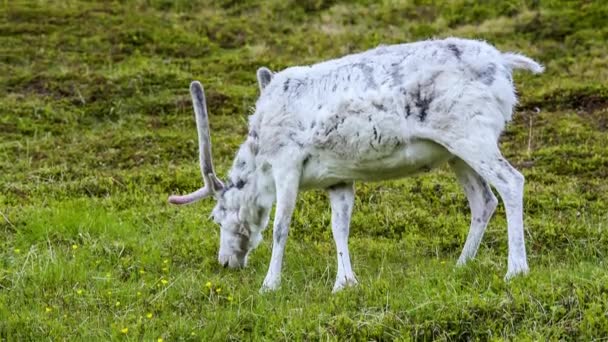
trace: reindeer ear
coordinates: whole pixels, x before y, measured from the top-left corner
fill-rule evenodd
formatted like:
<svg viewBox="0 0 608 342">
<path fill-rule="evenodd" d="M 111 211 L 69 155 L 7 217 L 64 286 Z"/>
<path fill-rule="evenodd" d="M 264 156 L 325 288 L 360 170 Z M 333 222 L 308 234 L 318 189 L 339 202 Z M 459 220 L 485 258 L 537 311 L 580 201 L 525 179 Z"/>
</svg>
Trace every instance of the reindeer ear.
<svg viewBox="0 0 608 342">
<path fill-rule="evenodd" d="M 273 75 L 272 71 L 269 69 L 265 67 L 260 67 L 257 71 L 257 78 L 260 90 L 261 93 L 265 87 L 271 82 Z"/>
</svg>

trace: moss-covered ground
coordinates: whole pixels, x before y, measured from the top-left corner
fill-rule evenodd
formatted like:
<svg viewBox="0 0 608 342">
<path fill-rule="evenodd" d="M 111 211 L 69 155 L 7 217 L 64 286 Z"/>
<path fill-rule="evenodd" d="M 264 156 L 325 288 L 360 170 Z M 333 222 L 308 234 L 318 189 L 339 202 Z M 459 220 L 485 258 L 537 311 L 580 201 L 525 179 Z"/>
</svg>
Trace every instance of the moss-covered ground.
<svg viewBox="0 0 608 342">
<path fill-rule="evenodd" d="M 0 340 L 270 340 L 370 340 L 605 339 L 608 335 L 608 7 L 604 1 L 427 1 L 223 0 L 43 1 L 3 0 L 0 9 Z M 168 193 L 190 191 L 200 186 L 196 137 L 187 84 L 197 78 L 206 85 L 217 169 L 223 176 L 246 133 L 246 119 L 258 94 L 254 71 L 263 64 L 277 71 L 287 66 L 311 63 L 384 44 L 448 36 L 486 39 L 502 50 L 519 51 L 546 64 L 544 75 L 515 74 L 521 103 L 500 144 L 504 153 L 525 175 L 525 226 L 531 273 L 505 284 L 507 235 L 503 207 L 499 207 L 488 228 L 477 258 L 462 269 L 454 267 L 470 224 L 466 198 L 447 167 L 420 177 L 382 183 L 358 184 L 350 247 L 360 286 L 331 295 L 336 268 L 327 196 L 322 190 L 301 194 L 287 246 L 282 287 L 277 293 L 258 294 L 270 257 L 271 230 L 266 231 L 264 243 L 251 255 L 249 267 L 238 272 L 221 268 L 216 261 L 219 231 L 207 217 L 213 204 L 206 201 L 180 209 L 166 204 Z"/>
</svg>

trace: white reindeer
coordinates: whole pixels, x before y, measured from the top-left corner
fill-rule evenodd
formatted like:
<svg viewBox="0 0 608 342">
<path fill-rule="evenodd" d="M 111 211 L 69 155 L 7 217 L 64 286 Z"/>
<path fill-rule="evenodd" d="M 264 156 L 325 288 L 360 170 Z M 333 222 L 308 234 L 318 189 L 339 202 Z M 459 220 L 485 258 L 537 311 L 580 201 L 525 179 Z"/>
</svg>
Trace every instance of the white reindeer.
<svg viewBox="0 0 608 342">
<path fill-rule="evenodd" d="M 276 201 L 271 262 L 261 290 L 274 290 L 279 286 L 285 245 L 298 192 L 315 188 L 328 189 L 332 212 L 332 230 L 337 249 L 338 268 L 334 291 L 357 282 L 351 266 L 347 242 L 354 199 L 354 182 L 394 179 L 428 171 L 446 162 L 451 166 L 466 193 L 471 211 L 470 230 L 458 264 L 463 264 L 475 256 L 486 226 L 498 202 L 490 187 L 495 187 L 505 204 L 508 227 L 508 269 L 505 280 L 528 271 L 524 237 L 522 210 L 524 177 L 504 159 L 498 147 L 498 138 L 509 120 L 517 100 L 511 76 L 513 69 L 525 69 L 540 74 L 544 67 L 520 54 L 504 53 L 481 41 L 447 38 L 378 48 L 309 66 L 288 68 L 273 75 L 267 68 L 258 71 L 261 94 L 256 104 L 255 112 L 249 119 L 249 134 L 237 154 L 225 185 L 216 177 L 212 163 L 208 121 L 203 89 L 196 80 L 190 86 L 198 131 L 201 169 L 205 187 L 184 196 L 170 196 L 169 202 L 183 205 L 213 195 L 217 202 L 211 216 L 221 227 L 219 261 L 223 266 L 244 267 L 249 254 L 261 241 L 272 205 Z"/>
</svg>

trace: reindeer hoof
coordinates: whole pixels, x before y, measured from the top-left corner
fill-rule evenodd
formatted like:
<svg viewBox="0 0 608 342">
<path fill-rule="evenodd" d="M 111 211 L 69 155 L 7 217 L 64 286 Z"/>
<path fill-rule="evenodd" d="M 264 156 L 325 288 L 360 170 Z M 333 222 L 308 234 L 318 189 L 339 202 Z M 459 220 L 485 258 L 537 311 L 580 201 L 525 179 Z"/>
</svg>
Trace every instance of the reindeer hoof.
<svg viewBox="0 0 608 342">
<path fill-rule="evenodd" d="M 280 282 L 276 280 L 269 281 L 265 280 L 262 286 L 259 291 L 261 293 L 267 293 L 277 291 L 280 285 Z"/>
<path fill-rule="evenodd" d="M 346 287 L 349 287 L 358 285 L 358 281 L 353 277 L 348 277 L 350 278 L 344 277 L 339 277 L 341 278 L 337 279 L 334 285 L 332 292 L 335 293 L 340 291 Z"/>
<path fill-rule="evenodd" d="M 515 265 L 509 264 L 508 271 L 505 276 L 503 280 L 508 281 L 516 276 L 523 275 L 521 276 L 526 275 L 529 271 L 528 264 L 524 261 L 523 263 L 515 263 Z"/>
</svg>

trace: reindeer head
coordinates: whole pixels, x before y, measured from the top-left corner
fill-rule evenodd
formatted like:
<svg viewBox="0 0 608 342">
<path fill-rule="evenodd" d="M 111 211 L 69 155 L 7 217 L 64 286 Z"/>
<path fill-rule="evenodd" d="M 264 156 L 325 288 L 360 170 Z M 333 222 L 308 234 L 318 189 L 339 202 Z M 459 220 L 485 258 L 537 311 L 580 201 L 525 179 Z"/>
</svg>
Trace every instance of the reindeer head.
<svg viewBox="0 0 608 342">
<path fill-rule="evenodd" d="M 203 187 L 187 195 L 174 195 L 169 197 L 169 203 L 181 205 L 192 203 L 204 198 L 211 197 L 215 198 L 216 204 L 212 212 L 213 220 L 221 226 L 220 243 L 218 260 L 223 266 L 234 268 L 246 266 L 248 253 L 256 247 L 262 239 L 261 232 L 267 224 L 269 211 L 266 206 L 257 205 L 255 198 L 252 194 L 255 190 L 255 178 L 248 182 L 241 180 L 231 180 L 226 185 L 216 177 L 212 161 L 208 116 L 203 86 L 197 81 L 193 81 L 190 87 L 198 133 L 200 166 L 204 183 Z M 242 147 L 235 161 L 235 165 L 241 163 L 240 157 L 248 150 Z M 262 81 L 259 85 L 262 89 Z"/>
</svg>

